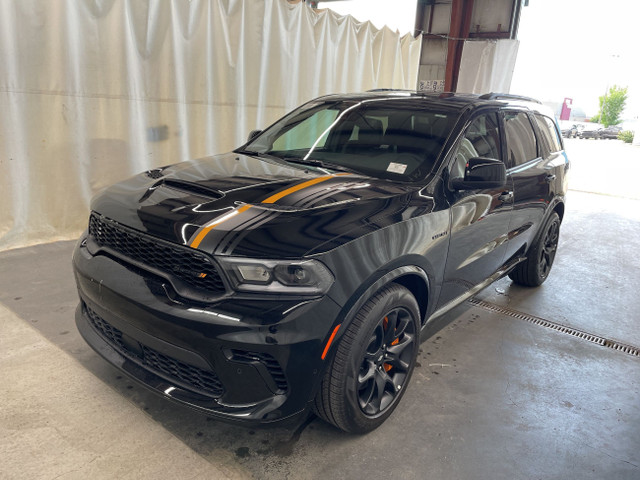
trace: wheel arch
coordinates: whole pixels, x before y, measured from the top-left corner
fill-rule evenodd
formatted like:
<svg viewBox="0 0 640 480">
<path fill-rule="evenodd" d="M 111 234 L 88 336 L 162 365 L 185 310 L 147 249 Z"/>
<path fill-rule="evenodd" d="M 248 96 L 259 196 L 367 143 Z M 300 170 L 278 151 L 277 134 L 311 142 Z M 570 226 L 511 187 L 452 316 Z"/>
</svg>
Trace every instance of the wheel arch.
<svg viewBox="0 0 640 480">
<path fill-rule="evenodd" d="M 425 323 L 428 304 L 428 297 L 429 293 L 428 284 L 428 277 L 420 275 L 417 273 L 405 273 L 392 280 L 393 283 L 397 283 L 408 289 L 412 294 L 418 303 L 420 314 L 420 321 L 422 327 Z"/>
<path fill-rule="evenodd" d="M 375 272 L 364 282 L 355 291 L 344 305 L 331 328 L 329 333 L 336 333 L 324 341 L 326 350 L 325 367 L 330 364 L 338 343 L 357 313 L 368 300 L 377 292 L 385 286 L 391 283 L 398 283 L 410 291 L 418 304 L 420 315 L 420 323 L 422 327 L 427 317 L 428 311 L 430 305 L 429 300 L 431 292 L 431 278 L 426 269 L 405 258 L 403 264 L 396 266 L 382 268 Z"/>
<path fill-rule="evenodd" d="M 537 231 L 531 242 L 527 244 L 525 250 L 524 248 L 524 253 L 527 253 L 536 243 L 544 231 L 544 229 L 553 213 L 557 213 L 560 219 L 561 224 L 565 210 L 564 203 L 560 198 L 555 198 L 553 202 L 549 206 L 546 210 L 542 219 L 540 223 Z"/>
<path fill-rule="evenodd" d="M 376 271 L 365 281 L 360 286 L 351 296 L 344 305 L 336 323 L 342 324 L 342 328 L 347 326 L 362 306 L 379 290 L 390 283 L 398 283 L 406 287 L 414 296 L 419 305 L 421 318 L 421 324 L 423 324 L 426 316 L 430 291 L 430 278 L 426 269 L 411 262 L 405 259 L 405 264 L 383 268 Z"/>
<path fill-rule="evenodd" d="M 553 210 L 557 213 L 559 217 L 561 222 L 562 222 L 565 211 L 565 207 L 564 202 L 560 201 L 559 201 L 553 206 Z"/>
</svg>

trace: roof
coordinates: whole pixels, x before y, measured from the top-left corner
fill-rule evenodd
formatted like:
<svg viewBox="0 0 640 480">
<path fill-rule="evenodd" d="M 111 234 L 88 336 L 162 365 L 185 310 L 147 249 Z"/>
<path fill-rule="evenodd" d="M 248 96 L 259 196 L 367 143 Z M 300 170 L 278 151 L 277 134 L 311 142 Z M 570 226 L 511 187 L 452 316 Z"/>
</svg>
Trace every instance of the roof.
<svg viewBox="0 0 640 480">
<path fill-rule="evenodd" d="M 462 110 L 466 108 L 487 105 L 520 107 L 539 112 L 552 117 L 554 112 L 539 101 L 533 98 L 510 94 L 494 93 L 482 94 L 454 93 L 450 92 L 436 93 L 411 90 L 391 89 L 374 89 L 366 92 L 349 94 L 333 94 L 321 98 L 326 99 L 347 101 L 351 100 L 360 101 L 380 99 L 403 98 L 417 98 L 426 100 L 436 105 Z"/>
</svg>

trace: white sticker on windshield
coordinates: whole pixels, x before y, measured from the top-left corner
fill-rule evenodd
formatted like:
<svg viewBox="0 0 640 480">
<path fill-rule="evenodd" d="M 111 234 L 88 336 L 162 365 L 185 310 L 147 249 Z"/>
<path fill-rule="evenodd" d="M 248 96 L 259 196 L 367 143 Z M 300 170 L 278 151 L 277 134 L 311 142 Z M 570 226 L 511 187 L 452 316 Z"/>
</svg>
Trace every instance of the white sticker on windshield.
<svg viewBox="0 0 640 480">
<path fill-rule="evenodd" d="M 392 162 L 388 165 L 387 170 L 388 172 L 400 174 L 404 174 L 405 170 L 406 170 L 407 166 L 406 164 L 395 163 Z"/>
</svg>

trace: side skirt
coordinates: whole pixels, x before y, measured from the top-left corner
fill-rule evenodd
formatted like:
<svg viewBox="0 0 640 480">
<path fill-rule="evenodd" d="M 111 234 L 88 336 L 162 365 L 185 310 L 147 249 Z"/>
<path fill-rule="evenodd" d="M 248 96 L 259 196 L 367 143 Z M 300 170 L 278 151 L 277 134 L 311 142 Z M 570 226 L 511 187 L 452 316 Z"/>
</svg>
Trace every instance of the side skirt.
<svg viewBox="0 0 640 480">
<path fill-rule="evenodd" d="M 514 259 L 510 262 L 506 264 L 492 275 L 482 282 L 473 287 L 463 294 L 449 302 L 433 313 L 426 321 L 421 331 L 421 341 L 425 340 L 443 328 L 454 319 L 452 318 L 445 318 L 444 315 L 463 303 L 497 280 L 509 273 L 515 266 L 527 258 L 523 256 Z"/>
</svg>

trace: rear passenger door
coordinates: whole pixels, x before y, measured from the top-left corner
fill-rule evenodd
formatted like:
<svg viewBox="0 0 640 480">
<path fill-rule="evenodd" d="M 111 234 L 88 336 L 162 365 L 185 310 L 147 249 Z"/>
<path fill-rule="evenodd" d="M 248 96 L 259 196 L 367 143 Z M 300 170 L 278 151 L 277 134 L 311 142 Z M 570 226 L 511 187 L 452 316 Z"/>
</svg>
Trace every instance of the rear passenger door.
<svg viewBox="0 0 640 480">
<path fill-rule="evenodd" d="M 502 112 L 502 119 L 505 135 L 508 172 L 513 180 L 514 202 L 509 231 L 509 241 L 507 245 L 506 260 L 522 255 L 533 241 L 544 219 L 547 207 L 553 197 L 552 186 L 555 179 L 553 168 L 553 157 L 545 139 L 541 137 L 540 130 L 537 125 L 538 121 L 534 115 L 526 111 L 515 111 L 507 110 Z"/>
</svg>

